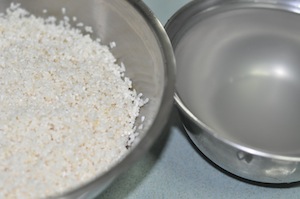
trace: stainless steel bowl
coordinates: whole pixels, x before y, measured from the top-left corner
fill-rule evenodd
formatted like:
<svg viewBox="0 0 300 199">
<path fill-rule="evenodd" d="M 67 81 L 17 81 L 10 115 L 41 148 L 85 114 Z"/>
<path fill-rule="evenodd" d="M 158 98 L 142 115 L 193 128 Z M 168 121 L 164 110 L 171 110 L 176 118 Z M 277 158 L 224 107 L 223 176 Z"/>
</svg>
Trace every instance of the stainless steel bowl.
<svg viewBox="0 0 300 199">
<path fill-rule="evenodd" d="M 92 26 L 94 31 L 93 37 L 101 37 L 102 43 L 107 44 L 111 42 L 116 42 L 116 47 L 111 50 L 119 62 L 123 62 L 126 66 L 126 75 L 132 79 L 133 85 L 137 92 L 141 92 L 150 99 L 149 103 L 141 109 L 141 115 L 146 117 L 143 130 L 140 131 L 141 135 L 139 140 L 128 155 L 120 162 L 103 175 L 97 176 L 89 182 L 72 190 L 68 190 L 63 194 L 53 198 L 93 198 L 106 188 L 118 175 L 133 164 L 140 157 L 144 154 L 162 132 L 162 130 L 168 119 L 168 116 L 173 105 L 174 85 L 174 80 L 175 76 L 174 71 L 175 60 L 172 48 L 165 30 L 142 1 L 136 0 L 35 0 L 2 0 L 0 3 L 0 12 L 4 12 L 11 2 L 20 3 L 23 8 L 25 8 L 35 15 L 43 17 L 50 15 L 55 15 L 59 20 L 63 18 L 62 8 L 66 8 L 66 15 L 71 17 L 76 16 L 77 22 L 82 22 L 88 26 Z M 43 13 L 43 9 L 47 9 L 47 14 Z M 140 117 L 137 121 L 141 121 Z"/>
<path fill-rule="evenodd" d="M 215 163 L 231 173 L 250 180 L 268 183 L 287 183 L 300 181 L 300 38 L 300 1 L 292 0 L 213 0 L 211 1 L 194 1 L 179 10 L 169 21 L 166 28 L 174 48 L 177 64 L 176 102 L 180 110 L 184 125 L 190 137 L 201 151 Z"/>
</svg>

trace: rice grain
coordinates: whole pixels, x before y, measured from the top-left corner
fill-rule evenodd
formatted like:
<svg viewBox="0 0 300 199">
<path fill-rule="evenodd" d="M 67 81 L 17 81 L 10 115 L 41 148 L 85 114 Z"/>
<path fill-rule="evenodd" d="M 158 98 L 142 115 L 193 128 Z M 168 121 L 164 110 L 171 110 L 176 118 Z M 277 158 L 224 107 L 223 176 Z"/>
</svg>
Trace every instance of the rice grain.
<svg viewBox="0 0 300 199">
<path fill-rule="evenodd" d="M 53 16 L 46 19 L 36 17 L 14 4 L 0 18 L 0 110 L 0 198 L 40 198 L 59 193 L 79 185 L 106 171 L 129 151 L 126 148 L 130 137 L 130 144 L 136 135 L 134 125 L 140 109 L 145 103 L 141 96 L 133 89 L 131 79 L 124 77 L 125 67 L 115 64 L 116 60 L 110 52 L 109 47 L 99 44 L 100 40 L 94 41 L 87 35 L 83 35 L 79 29 L 71 28 L 68 24 L 69 19 L 56 24 L 56 20 Z M 61 12 L 66 13 L 65 7 Z"/>
</svg>

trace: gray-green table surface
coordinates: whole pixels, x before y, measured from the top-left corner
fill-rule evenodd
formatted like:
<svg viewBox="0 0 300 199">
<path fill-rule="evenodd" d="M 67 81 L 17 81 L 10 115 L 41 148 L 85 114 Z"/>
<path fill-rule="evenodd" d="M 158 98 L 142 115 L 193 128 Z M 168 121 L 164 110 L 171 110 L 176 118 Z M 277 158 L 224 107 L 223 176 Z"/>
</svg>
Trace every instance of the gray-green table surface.
<svg viewBox="0 0 300 199">
<path fill-rule="evenodd" d="M 204 157 L 201 154 L 192 144 L 182 128 L 175 108 L 169 123 L 162 137 L 142 159 L 129 170 L 118 178 L 104 193 L 100 195 L 97 199 L 185 199 L 210 198 L 214 199 L 223 198 L 247 198 L 252 199 L 270 198 L 275 199 L 279 198 L 284 199 L 300 199 L 300 186 L 284 187 L 283 186 L 275 187 L 261 186 L 240 180 L 228 174 L 212 164 Z M 190 1 L 188 0 L 143 0 L 163 24 L 182 6 Z"/>
</svg>

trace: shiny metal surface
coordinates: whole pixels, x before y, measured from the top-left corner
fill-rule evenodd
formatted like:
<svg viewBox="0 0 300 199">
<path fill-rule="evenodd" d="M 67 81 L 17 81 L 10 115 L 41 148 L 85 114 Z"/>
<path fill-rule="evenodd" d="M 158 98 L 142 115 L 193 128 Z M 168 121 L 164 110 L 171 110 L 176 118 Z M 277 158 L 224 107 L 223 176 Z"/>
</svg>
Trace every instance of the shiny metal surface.
<svg viewBox="0 0 300 199">
<path fill-rule="evenodd" d="M 141 115 L 146 117 L 140 139 L 125 158 L 102 176 L 99 176 L 86 184 L 73 190 L 68 190 L 63 194 L 53 198 L 61 198 L 65 199 L 70 198 L 93 198 L 101 192 L 121 173 L 127 169 L 143 155 L 153 143 L 157 137 L 161 134 L 173 105 L 174 83 L 174 71 L 175 61 L 171 45 L 163 27 L 144 3 L 138 0 L 50 0 L 2 0 L 0 3 L 0 12 L 4 12 L 11 2 L 20 2 L 22 6 L 34 14 L 43 17 L 47 16 L 42 11 L 47 8 L 47 15 L 53 15 L 60 19 L 62 18 L 62 7 L 66 8 L 66 15 L 71 17 L 76 16 L 77 22 L 83 22 L 85 25 L 93 27 L 94 33 L 91 37 L 100 37 L 104 45 L 114 41 L 118 47 L 113 48 L 112 52 L 117 59 L 117 62 L 123 62 L 126 67 L 126 75 L 132 79 L 134 89 L 138 92 L 142 92 L 144 96 L 149 98 L 150 102 L 141 109 Z"/>
<path fill-rule="evenodd" d="M 201 151 L 216 163 L 227 170 L 241 177 L 260 182 L 275 183 L 284 183 L 300 181 L 300 131 L 300 105 L 300 16 L 299 1 L 285 0 L 216 0 L 212 1 L 194 1 L 176 13 L 166 26 L 167 31 L 174 47 L 177 64 L 176 102 L 182 113 L 184 123 L 189 135 Z"/>
</svg>

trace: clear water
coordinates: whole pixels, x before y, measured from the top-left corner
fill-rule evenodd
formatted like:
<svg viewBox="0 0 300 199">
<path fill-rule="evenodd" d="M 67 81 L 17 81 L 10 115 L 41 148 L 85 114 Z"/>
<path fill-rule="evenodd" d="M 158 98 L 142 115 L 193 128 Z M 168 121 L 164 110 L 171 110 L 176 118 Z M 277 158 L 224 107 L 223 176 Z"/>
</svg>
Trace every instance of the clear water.
<svg viewBox="0 0 300 199">
<path fill-rule="evenodd" d="M 300 26 L 300 15 L 280 10 L 246 8 L 221 12 L 213 16 L 202 16 L 198 23 L 186 32 L 177 45 L 175 51 L 177 62 L 177 80 L 176 89 L 183 103 L 190 109 L 193 114 L 217 133 L 219 137 L 256 149 L 284 154 L 296 155 L 300 153 Z"/>
</svg>

